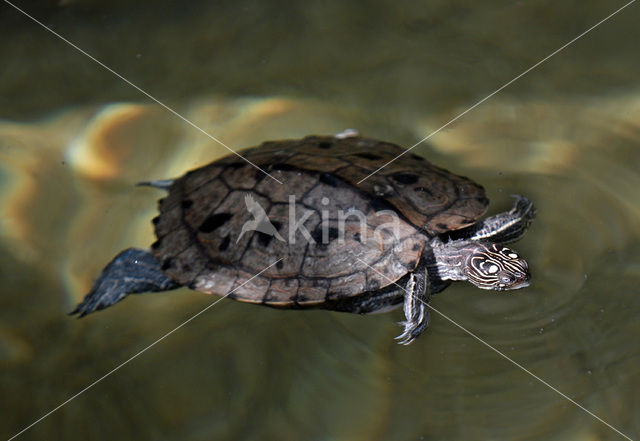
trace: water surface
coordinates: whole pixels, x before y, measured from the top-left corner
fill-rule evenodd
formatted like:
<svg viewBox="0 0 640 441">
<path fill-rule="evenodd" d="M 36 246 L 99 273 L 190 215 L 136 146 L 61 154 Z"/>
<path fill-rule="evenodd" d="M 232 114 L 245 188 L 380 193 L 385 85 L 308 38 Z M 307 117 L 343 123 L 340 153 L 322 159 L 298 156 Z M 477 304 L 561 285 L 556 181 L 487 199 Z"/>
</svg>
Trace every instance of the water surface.
<svg viewBox="0 0 640 441">
<path fill-rule="evenodd" d="M 366 135 L 410 146 L 614 10 L 616 5 L 550 4 L 544 2 L 477 4 L 379 2 L 366 8 L 353 4 L 313 2 L 300 6 L 243 2 L 190 5 L 162 2 L 151 10 L 118 2 L 76 1 L 33 9 L 48 24 L 233 148 L 241 149 L 265 140 L 334 133 L 353 126 Z M 538 218 L 516 249 L 531 262 L 533 282 L 529 288 L 509 293 L 486 292 L 458 283 L 433 299 L 432 306 L 635 440 L 640 434 L 638 418 L 640 270 L 640 92 L 635 86 L 640 60 L 630 39 L 640 14 L 634 5 L 414 150 L 418 154 L 483 184 L 492 202 L 490 215 L 511 207 L 510 194 L 525 194 L 537 204 Z M 183 289 L 171 293 L 134 296 L 110 309 L 78 321 L 66 316 L 108 260 L 126 246 L 147 247 L 153 240 L 151 223 L 159 191 L 132 186 L 136 181 L 176 176 L 228 153 L 224 149 L 5 5 L 1 11 L 13 44 L 0 45 L 6 65 L 0 87 L 0 278 L 0 384 L 3 392 L 1 434 L 10 437 L 214 301 L 213 297 Z M 225 300 L 29 430 L 19 439 L 439 440 L 443 439 L 560 440 L 625 439 L 436 313 L 428 332 L 408 348 L 395 343 L 401 311 L 367 317 L 322 311 L 280 311 Z"/>
</svg>

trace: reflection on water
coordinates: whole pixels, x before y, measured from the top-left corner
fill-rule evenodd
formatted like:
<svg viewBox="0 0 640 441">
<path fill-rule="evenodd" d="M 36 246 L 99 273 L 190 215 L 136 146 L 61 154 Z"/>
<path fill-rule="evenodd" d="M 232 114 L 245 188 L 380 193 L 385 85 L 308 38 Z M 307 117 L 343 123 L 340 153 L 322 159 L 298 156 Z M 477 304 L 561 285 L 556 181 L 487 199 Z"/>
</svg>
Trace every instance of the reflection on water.
<svg viewBox="0 0 640 441">
<path fill-rule="evenodd" d="M 554 440 L 617 440 L 621 437 L 435 313 L 429 330 L 413 346 L 400 347 L 394 341 L 402 311 L 368 317 L 322 311 L 280 311 L 225 300 L 22 435 L 20 439 L 438 440 L 445 439 Z M 486 186 L 493 214 L 511 207 L 510 193 L 522 193 L 537 203 L 538 217 L 524 239 L 513 247 L 532 264 L 533 286 L 511 293 L 484 292 L 462 283 L 433 298 L 433 306 L 634 439 L 640 432 L 639 377 L 640 237 L 640 92 L 599 93 L 601 77 L 628 78 L 637 57 L 612 55 L 607 63 L 593 61 L 614 46 L 596 38 L 564 55 L 572 60 L 526 78 L 525 90 L 545 91 L 544 97 L 497 95 L 414 151 Z M 158 191 L 134 186 L 137 181 L 177 176 L 228 153 L 225 149 L 156 105 L 113 102 L 48 111 L 40 121 L 0 121 L 0 386 L 2 390 L 0 433 L 8 438 L 211 303 L 213 297 L 183 289 L 171 293 L 131 296 L 119 305 L 79 321 L 65 316 L 109 259 L 126 246 L 149 246 Z M 397 11 L 381 20 L 361 10 L 355 21 L 326 6 L 275 28 L 252 4 L 238 20 L 245 29 L 227 41 L 213 33 L 207 14 L 206 33 L 189 33 L 187 44 L 170 32 L 170 49 L 180 42 L 197 52 L 210 69 L 192 67 L 195 84 L 211 83 L 225 73 L 230 97 L 190 96 L 174 104 L 177 111 L 233 148 L 249 147 L 265 140 L 334 133 L 353 126 L 365 135 L 410 146 L 460 113 L 469 96 L 490 91 L 526 68 L 521 56 L 540 58 L 559 46 L 557 39 L 546 41 L 540 56 L 513 49 L 518 41 L 508 37 L 541 27 L 527 18 L 541 6 L 519 2 L 486 9 L 486 16 L 435 2 L 432 11 Z M 42 93 L 48 102 L 77 100 L 74 87 L 52 86 L 56 74 L 43 78 L 44 89 L 19 87 L 23 70 L 7 70 L 12 97 L 26 96 L 16 106 L 25 111 L 36 107 Z M 289 24 L 317 46 L 300 37 L 288 51 L 268 40 L 243 52 L 242 35 L 260 36 L 261 25 L 280 35 Z M 485 21 L 496 15 L 513 18 L 501 38 L 504 59 L 497 60 Z M 307 97 L 236 98 L 233 91 L 295 90 L 308 82 Z M 558 90 L 577 74 L 582 80 L 571 87 L 599 94 L 560 96 Z M 176 59 L 181 81 L 189 82 L 186 57 Z M 268 66 L 258 74 L 252 69 L 257 50 Z M 564 7 L 548 17 L 575 16 L 575 8 Z M 2 115 L 11 114 L 11 100 L 0 101 Z M 173 77 L 168 97 L 183 91 Z M 42 52 L 60 54 L 60 47 L 45 46 Z M 359 97 L 349 107 L 341 94 Z M 301 63 L 302 54 L 314 57 L 315 63 Z M 89 12 L 100 2 L 79 2 L 86 7 Z M 143 63 L 151 63 L 153 52 L 144 52 Z M 131 47 L 122 56 L 133 56 L 141 49 Z M 221 47 L 223 57 L 213 57 L 211 50 Z M 41 57 L 24 57 L 27 66 Z M 162 76 L 150 67 L 150 79 Z"/>
</svg>

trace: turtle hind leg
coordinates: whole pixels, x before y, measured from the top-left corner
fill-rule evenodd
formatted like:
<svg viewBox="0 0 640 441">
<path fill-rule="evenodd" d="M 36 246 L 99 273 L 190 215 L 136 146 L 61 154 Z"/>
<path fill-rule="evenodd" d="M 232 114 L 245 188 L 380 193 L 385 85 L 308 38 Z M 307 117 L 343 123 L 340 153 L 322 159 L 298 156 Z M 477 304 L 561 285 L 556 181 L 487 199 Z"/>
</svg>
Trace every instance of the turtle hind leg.
<svg viewBox="0 0 640 441">
<path fill-rule="evenodd" d="M 165 276 L 162 271 L 160 262 L 149 251 L 133 248 L 129 248 L 118 254 L 104 269 L 93 285 L 92 289 L 70 314 L 82 317 L 92 312 L 106 308 L 120 301 L 129 294 L 164 291 L 178 288 L 180 285 Z"/>
<path fill-rule="evenodd" d="M 414 341 L 428 326 L 430 319 L 429 307 L 427 306 L 430 296 L 430 286 L 426 268 L 419 268 L 411 273 L 406 285 L 403 308 L 405 314 L 406 320 L 399 323 L 405 327 L 403 333 L 396 338 L 400 344 L 407 345 Z"/>
</svg>

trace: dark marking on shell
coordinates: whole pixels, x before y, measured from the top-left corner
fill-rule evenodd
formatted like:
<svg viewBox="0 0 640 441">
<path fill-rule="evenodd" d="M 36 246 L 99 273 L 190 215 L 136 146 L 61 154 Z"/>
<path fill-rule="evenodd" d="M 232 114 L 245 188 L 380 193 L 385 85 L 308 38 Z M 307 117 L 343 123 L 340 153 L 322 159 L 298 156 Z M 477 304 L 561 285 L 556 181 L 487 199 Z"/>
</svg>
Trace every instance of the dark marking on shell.
<svg viewBox="0 0 640 441">
<path fill-rule="evenodd" d="M 418 251 L 420 248 L 420 244 L 417 243 L 413 245 L 412 250 L 414 251 Z"/>
<path fill-rule="evenodd" d="M 228 235 L 224 237 L 224 238 L 218 247 L 219 251 L 224 251 L 228 249 L 230 242 L 230 236 Z"/>
<path fill-rule="evenodd" d="M 390 176 L 395 182 L 396 182 L 402 185 L 410 185 L 416 183 L 419 179 L 417 175 L 409 173 L 396 173 Z"/>
<path fill-rule="evenodd" d="M 317 245 L 322 246 L 326 246 L 331 242 L 339 238 L 339 230 L 333 227 L 329 227 L 327 231 L 327 243 L 323 239 L 323 231 L 322 224 L 319 224 L 313 231 L 311 234 L 312 239 L 316 242 Z"/>
<path fill-rule="evenodd" d="M 277 163 L 272 165 L 272 169 L 274 170 L 285 171 L 295 171 L 300 170 L 295 166 L 290 164 L 282 163 Z"/>
<path fill-rule="evenodd" d="M 310 233 L 312 240 L 317 244 L 321 243 L 322 241 L 322 229 L 320 225 Z"/>
<path fill-rule="evenodd" d="M 210 216 L 206 218 L 198 228 L 198 230 L 204 233 L 210 233 L 217 229 L 228 221 L 234 216 L 230 213 L 219 213 Z"/>
<path fill-rule="evenodd" d="M 447 227 L 447 225 L 443 223 L 438 223 L 437 226 L 439 229 L 445 230 Z"/>
<path fill-rule="evenodd" d="M 323 141 L 318 143 L 318 147 L 322 149 L 328 149 L 332 147 L 333 143 L 327 141 Z"/>
<path fill-rule="evenodd" d="M 389 210 L 390 208 L 388 204 L 385 200 L 381 198 L 375 197 L 376 198 L 371 198 L 370 205 L 373 211 L 377 211 L 376 212 L 384 210 Z"/>
<path fill-rule="evenodd" d="M 364 152 L 362 153 L 356 153 L 354 156 L 369 160 L 378 160 L 382 159 L 382 156 L 370 153 Z"/>
<path fill-rule="evenodd" d="M 423 157 L 419 155 L 411 153 L 410 156 L 413 159 L 421 161 L 425 161 L 427 160 Z"/>
<path fill-rule="evenodd" d="M 256 231 L 257 236 L 257 240 L 259 244 L 266 248 L 268 247 L 273 238 L 273 236 L 266 234 L 262 232 Z"/>
<path fill-rule="evenodd" d="M 342 183 L 341 179 L 340 179 L 333 175 L 329 173 L 322 173 L 319 178 L 319 181 L 334 188 L 340 186 Z"/>
</svg>

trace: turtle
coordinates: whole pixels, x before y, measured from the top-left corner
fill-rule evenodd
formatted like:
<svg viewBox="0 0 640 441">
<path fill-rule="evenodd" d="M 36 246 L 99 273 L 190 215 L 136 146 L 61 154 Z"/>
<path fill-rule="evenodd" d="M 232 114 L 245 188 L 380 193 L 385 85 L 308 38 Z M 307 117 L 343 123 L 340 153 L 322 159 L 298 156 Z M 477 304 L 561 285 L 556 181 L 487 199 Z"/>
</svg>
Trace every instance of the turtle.
<svg viewBox="0 0 640 441">
<path fill-rule="evenodd" d="M 308 136 L 302 139 L 270 141 L 236 155 L 226 156 L 177 178 L 138 183 L 168 192 L 158 203 L 160 214 L 152 220 L 157 239 L 149 249 L 129 248 L 119 254 L 106 266 L 82 301 L 71 313 L 81 317 L 119 302 L 129 294 L 167 291 L 182 287 L 265 306 L 292 309 L 313 308 L 363 314 L 382 312 L 403 306 L 405 318 L 399 344 L 409 344 L 424 332 L 430 321 L 429 304 L 431 296 L 444 290 L 453 281 L 467 281 L 479 288 L 502 291 L 528 287 L 531 278 L 527 261 L 506 245 L 521 238 L 535 217 L 536 209 L 528 198 L 516 194 L 512 209 L 480 220 L 490 204 L 483 187 L 466 177 L 452 173 L 395 144 L 353 135 L 349 136 Z"/>
</svg>

